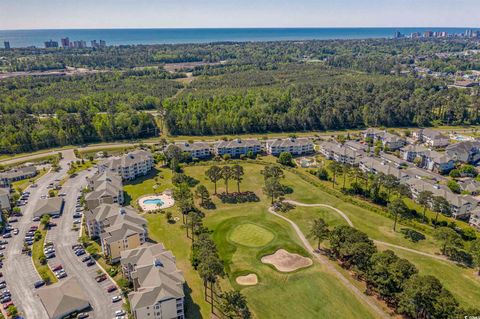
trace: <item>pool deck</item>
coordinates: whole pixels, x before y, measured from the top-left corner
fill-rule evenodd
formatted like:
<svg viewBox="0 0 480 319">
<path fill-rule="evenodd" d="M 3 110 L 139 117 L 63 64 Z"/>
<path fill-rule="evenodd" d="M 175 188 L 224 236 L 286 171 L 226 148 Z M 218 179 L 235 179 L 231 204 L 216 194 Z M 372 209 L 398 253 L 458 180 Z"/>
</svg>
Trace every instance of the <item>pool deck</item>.
<svg viewBox="0 0 480 319">
<path fill-rule="evenodd" d="M 144 212 L 148 212 L 157 210 L 161 209 L 165 209 L 173 206 L 175 202 L 171 195 L 164 194 L 160 194 L 158 195 L 150 195 L 144 196 L 138 199 L 138 203 L 141 208 Z M 143 202 L 148 200 L 160 200 L 164 203 L 160 207 L 156 204 L 146 204 Z"/>
</svg>

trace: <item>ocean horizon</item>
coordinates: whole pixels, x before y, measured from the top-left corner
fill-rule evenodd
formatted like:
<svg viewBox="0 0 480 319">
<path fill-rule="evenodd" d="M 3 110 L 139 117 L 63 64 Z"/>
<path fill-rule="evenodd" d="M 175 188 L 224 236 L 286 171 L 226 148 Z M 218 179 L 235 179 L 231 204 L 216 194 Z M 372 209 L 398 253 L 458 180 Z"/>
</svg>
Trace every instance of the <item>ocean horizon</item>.
<svg viewBox="0 0 480 319">
<path fill-rule="evenodd" d="M 175 28 L 143 29 L 46 29 L 24 30 L 0 30 L 0 46 L 5 41 L 9 41 L 12 48 L 18 48 L 32 46 L 43 47 L 45 41 L 53 40 L 60 42 L 61 38 L 69 37 L 70 41 L 83 40 L 89 45 L 92 40 L 104 40 L 109 45 L 142 45 L 196 43 L 231 42 L 244 42 L 302 40 L 316 40 L 386 38 L 392 38 L 396 31 L 406 35 L 416 32 L 432 31 L 437 32 L 444 31 L 450 34 L 461 34 L 470 27 L 434 27 L 430 28 L 422 27 L 393 27 L 383 28 L 361 27 L 355 28 L 349 27 L 337 28 Z"/>
</svg>

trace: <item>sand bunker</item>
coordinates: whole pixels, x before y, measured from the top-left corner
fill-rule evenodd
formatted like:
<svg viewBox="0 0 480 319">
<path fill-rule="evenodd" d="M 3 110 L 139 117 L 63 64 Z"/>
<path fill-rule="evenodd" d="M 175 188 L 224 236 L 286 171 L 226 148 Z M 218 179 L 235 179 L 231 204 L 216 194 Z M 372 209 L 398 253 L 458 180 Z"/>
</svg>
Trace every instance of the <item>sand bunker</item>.
<svg viewBox="0 0 480 319">
<path fill-rule="evenodd" d="M 236 282 L 240 285 L 247 286 L 252 286 L 257 284 L 258 282 L 258 280 L 257 275 L 252 273 L 244 276 L 240 276 L 236 278 Z"/>
<path fill-rule="evenodd" d="M 265 256 L 261 258 L 261 261 L 266 264 L 272 264 L 278 271 L 283 272 L 291 272 L 309 266 L 313 263 L 311 259 L 297 254 L 291 253 L 283 249 L 278 249 L 274 254 Z"/>
</svg>

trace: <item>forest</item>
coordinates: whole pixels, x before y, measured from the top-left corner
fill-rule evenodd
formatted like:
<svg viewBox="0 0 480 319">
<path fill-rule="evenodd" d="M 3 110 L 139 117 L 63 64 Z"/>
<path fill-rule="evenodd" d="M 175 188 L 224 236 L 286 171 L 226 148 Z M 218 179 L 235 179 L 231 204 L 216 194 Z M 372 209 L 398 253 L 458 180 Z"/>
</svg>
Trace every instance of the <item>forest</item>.
<svg viewBox="0 0 480 319">
<path fill-rule="evenodd" d="M 0 72 L 42 70 L 70 67 L 90 68 L 89 74 L 66 76 L 25 76 L 0 79 L 0 114 L 3 124 L 0 128 L 0 153 L 16 153 L 63 145 L 150 137 L 159 133 L 161 128 L 171 135 L 195 135 L 228 134 L 362 128 L 369 126 L 418 126 L 478 124 L 480 105 L 477 89 L 462 90 L 449 87 L 449 80 L 440 78 L 418 78 L 414 73 L 404 74 L 400 72 L 416 65 L 429 66 L 434 70 L 450 70 L 477 69 L 480 63 L 477 55 L 464 55 L 455 53 L 477 49 L 479 43 L 463 39 L 401 40 L 358 40 L 296 41 L 130 46 L 121 46 L 98 49 L 26 49 L 0 50 Z M 221 62 L 214 65 L 203 65 L 169 72 L 162 67 L 166 64 L 184 62 Z M 437 53 L 454 53 L 445 59 L 438 58 Z"/>
</svg>

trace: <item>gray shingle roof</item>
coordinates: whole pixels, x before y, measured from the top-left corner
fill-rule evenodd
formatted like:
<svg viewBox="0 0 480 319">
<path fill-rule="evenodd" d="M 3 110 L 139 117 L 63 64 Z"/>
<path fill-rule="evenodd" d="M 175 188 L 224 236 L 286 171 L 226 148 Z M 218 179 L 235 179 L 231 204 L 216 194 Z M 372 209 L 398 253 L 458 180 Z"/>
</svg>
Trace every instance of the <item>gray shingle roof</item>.
<svg viewBox="0 0 480 319">
<path fill-rule="evenodd" d="M 61 212 L 63 205 L 63 198 L 59 197 L 52 197 L 54 198 L 40 199 L 38 202 L 38 204 L 35 209 L 34 214 L 35 217 L 41 217 L 42 215 L 55 213 L 60 212 Z"/>
</svg>

